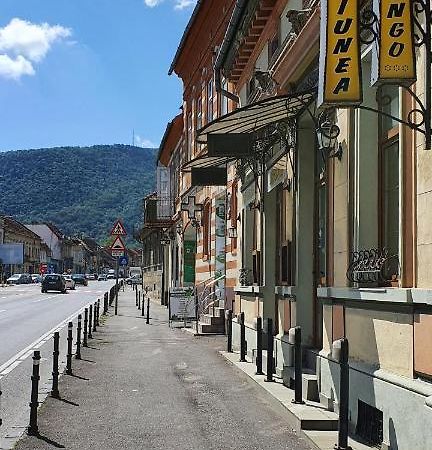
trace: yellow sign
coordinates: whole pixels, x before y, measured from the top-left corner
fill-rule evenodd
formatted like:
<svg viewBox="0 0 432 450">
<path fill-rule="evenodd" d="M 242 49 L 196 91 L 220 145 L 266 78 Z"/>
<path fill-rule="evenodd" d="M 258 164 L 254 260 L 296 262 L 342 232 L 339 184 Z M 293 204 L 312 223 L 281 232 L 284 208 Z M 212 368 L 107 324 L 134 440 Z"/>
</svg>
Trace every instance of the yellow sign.
<svg viewBox="0 0 432 450">
<path fill-rule="evenodd" d="M 414 44 L 412 6 L 410 0 L 375 0 L 374 5 L 374 9 L 379 19 L 380 24 L 379 37 L 379 44 L 378 73 L 375 68 L 373 75 L 373 83 L 384 81 L 408 82 L 411 84 L 416 80 L 416 70 Z"/>
<path fill-rule="evenodd" d="M 320 40 L 321 44 L 320 59 L 320 78 L 318 104 L 322 104 L 342 106 L 347 106 L 360 104 L 362 100 L 359 25 L 359 0 L 321 0 L 321 27 Z"/>
</svg>

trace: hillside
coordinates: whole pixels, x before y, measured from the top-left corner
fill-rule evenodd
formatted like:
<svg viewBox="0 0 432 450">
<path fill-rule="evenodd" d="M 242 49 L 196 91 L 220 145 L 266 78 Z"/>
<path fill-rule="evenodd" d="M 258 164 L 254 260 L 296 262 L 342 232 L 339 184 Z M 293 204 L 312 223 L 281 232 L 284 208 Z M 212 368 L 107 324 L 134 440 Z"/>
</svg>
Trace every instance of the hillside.
<svg viewBox="0 0 432 450">
<path fill-rule="evenodd" d="M 139 225 L 142 215 L 142 198 L 155 189 L 155 150 L 125 145 L 101 145 L 89 147 L 64 147 L 5 152 L 0 154 L 0 213 L 11 215 L 24 223 L 32 221 L 49 221 L 55 224 L 67 235 L 82 233 L 95 238 L 101 242 L 105 241 L 113 223 L 117 217 L 122 217 L 130 237 L 134 225 Z"/>
</svg>

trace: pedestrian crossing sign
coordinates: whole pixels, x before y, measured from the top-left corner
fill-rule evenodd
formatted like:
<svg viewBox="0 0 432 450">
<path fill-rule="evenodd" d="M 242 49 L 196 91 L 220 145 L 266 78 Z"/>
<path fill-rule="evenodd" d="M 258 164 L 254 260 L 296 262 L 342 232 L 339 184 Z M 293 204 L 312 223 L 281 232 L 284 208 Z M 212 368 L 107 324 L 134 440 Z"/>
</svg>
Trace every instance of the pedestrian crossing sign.
<svg viewBox="0 0 432 450">
<path fill-rule="evenodd" d="M 120 220 L 117 220 L 112 229 L 110 234 L 113 236 L 126 236 L 127 234 L 125 229 L 123 225 Z"/>
</svg>

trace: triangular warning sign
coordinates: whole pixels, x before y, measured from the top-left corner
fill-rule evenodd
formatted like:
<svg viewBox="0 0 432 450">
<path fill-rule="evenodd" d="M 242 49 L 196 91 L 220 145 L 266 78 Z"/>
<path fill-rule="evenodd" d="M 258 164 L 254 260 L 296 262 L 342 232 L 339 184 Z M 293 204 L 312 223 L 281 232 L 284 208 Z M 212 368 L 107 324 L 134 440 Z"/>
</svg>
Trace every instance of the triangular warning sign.
<svg viewBox="0 0 432 450">
<path fill-rule="evenodd" d="M 111 250 L 125 250 L 125 246 L 120 236 L 117 236 L 113 243 L 111 245 Z"/>
<path fill-rule="evenodd" d="M 120 220 L 117 220 L 112 229 L 110 234 L 113 236 L 126 236 L 127 234 L 125 229 L 123 225 Z"/>
</svg>

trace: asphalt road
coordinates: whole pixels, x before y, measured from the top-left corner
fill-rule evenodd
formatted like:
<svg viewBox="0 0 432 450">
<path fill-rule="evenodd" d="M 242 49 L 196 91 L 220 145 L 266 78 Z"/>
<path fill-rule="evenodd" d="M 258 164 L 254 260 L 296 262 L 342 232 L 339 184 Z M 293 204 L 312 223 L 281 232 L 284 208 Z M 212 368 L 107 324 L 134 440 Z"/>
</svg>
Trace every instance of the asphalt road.
<svg viewBox="0 0 432 450">
<path fill-rule="evenodd" d="M 2 438 L 13 433 L 14 427 L 27 425 L 28 419 L 28 406 L 30 395 L 31 358 L 34 349 L 40 349 L 42 358 L 41 371 L 41 386 L 49 382 L 51 375 L 52 343 L 52 333 L 57 330 L 61 332 L 60 353 L 60 360 L 64 364 L 66 351 L 66 325 L 69 320 L 74 321 L 74 331 L 76 326 L 76 318 L 80 310 L 104 295 L 113 284 L 113 280 L 104 282 L 90 281 L 88 286 L 77 286 L 75 291 L 70 290 L 65 294 L 49 292 L 42 295 L 39 284 L 31 285 L 20 285 L 4 288 L 0 287 L 0 381 L 3 394 L 1 398 L 0 416 L 3 420 L 3 424 L 0 428 L 0 448 L 2 448 Z"/>
</svg>

